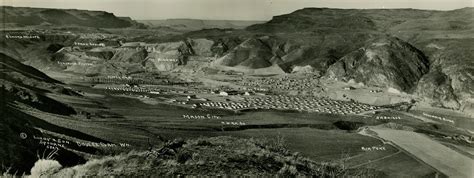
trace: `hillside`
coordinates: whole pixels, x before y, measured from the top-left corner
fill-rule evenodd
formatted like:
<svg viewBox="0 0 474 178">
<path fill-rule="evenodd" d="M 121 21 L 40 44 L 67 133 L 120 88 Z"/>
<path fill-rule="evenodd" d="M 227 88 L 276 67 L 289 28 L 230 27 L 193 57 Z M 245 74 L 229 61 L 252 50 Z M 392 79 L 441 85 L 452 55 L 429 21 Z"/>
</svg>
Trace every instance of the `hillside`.
<svg viewBox="0 0 474 178">
<path fill-rule="evenodd" d="M 423 76 L 417 87 L 417 94 L 430 100 L 435 105 L 442 107 L 456 109 L 461 109 L 465 106 L 470 104 L 469 99 L 472 104 L 472 98 L 474 98 L 474 77 L 474 60 L 472 60 L 474 56 L 474 51 L 471 49 L 474 44 L 472 39 L 446 39 L 444 40 L 429 41 L 431 42 L 425 46 L 425 50 L 430 55 L 431 65 L 431 69 L 429 73 Z M 467 109 L 466 112 L 470 112 Z"/>
<path fill-rule="evenodd" d="M 44 132 L 45 131 L 51 131 L 80 138 L 87 140 L 94 138 L 85 134 L 65 128 L 60 127 L 44 121 L 28 114 L 23 111 L 24 107 L 36 109 L 43 112 L 67 116 L 77 114 L 75 109 L 65 104 L 55 100 L 47 96 L 48 93 L 71 96 L 79 96 L 78 94 L 68 89 L 63 87 L 61 83 L 51 78 L 32 67 L 22 64 L 15 59 L 0 52 L 0 96 L 1 100 L 0 105 L 0 132 L 2 136 L 0 139 L 0 159 L 3 165 L 8 165 L 8 167 L 2 167 L 0 170 L 2 172 L 9 168 L 13 172 L 18 171 L 18 173 L 28 172 L 40 155 L 44 157 L 52 151 L 44 145 L 39 143 L 38 137 L 42 137 L 57 138 Z M 53 157 L 66 166 L 70 166 L 86 162 L 83 158 L 70 150 L 63 149 L 58 151 L 58 155 Z M 26 138 L 19 135 L 25 134 Z"/>
<path fill-rule="evenodd" d="M 303 67 L 312 67 L 313 71 L 321 73 L 339 79 L 354 79 L 366 84 L 384 87 L 392 87 L 400 90 L 414 93 L 436 106 L 454 109 L 460 109 L 470 105 L 467 101 L 472 99 L 472 70 L 474 66 L 471 55 L 472 41 L 474 34 L 474 8 L 470 7 L 448 11 L 442 11 L 407 9 L 348 9 L 306 8 L 287 14 L 273 17 L 269 22 L 246 27 L 245 32 L 235 31 L 226 34 L 216 31 L 200 35 L 219 40 L 237 36 L 243 42 L 256 37 L 269 36 L 270 40 L 261 40 L 262 45 L 250 48 L 244 54 L 259 54 L 259 51 L 271 50 L 270 56 L 279 58 L 276 63 L 287 73 Z M 241 64 L 243 55 L 235 55 L 236 51 L 242 51 L 238 44 L 224 52 L 223 64 Z M 267 56 L 246 64 L 258 63 L 263 64 L 267 63 L 272 58 Z M 376 45 L 380 39 L 388 40 L 389 45 Z M 259 68 L 267 65 L 250 65 L 244 67 Z M 370 63 L 377 60 L 382 63 Z M 367 75 L 375 72 L 378 75 Z"/>
<path fill-rule="evenodd" d="M 234 67 L 234 66 L 238 66 L 242 67 L 255 69 L 260 68 L 270 67 L 274 63 L 278 62 L 279 59 L 272 54 L 272 49 L 268 47 L 265 43 L 259 39 L 248 39 L 242 43 L 238 46 L 234 48 L 224 56 L 218 60 L 214 61 L 215 64 Z"/>
<path fill-rule="evenodd" d="M 332 65 L 329 68 L 326 74 L 328 77 L 340 79 L 347 81 L 353 79 L 357 82 L 361 82 L 367 85 L 375 86 L 390 87 L 404 91 L 408 91 L 414 88 L 421 77 L 429 71 L 429 62 L 421 51 L 418 50 L 409 44 L 399 39 L 390 37 L 375 40 L 366 46 L 348 54 Z"/>
<path fill-rule="evenodd" d="M 61 114 L 75 114 L 76 112 L 70 107 L 47 97 L 44 94 L 48 92 L 56 92 L 70 95 L 74 95 L 75 93 L 59 85 L 59 82 L 49 77 L 31 66 L 27 66 L 8 56 L 0 52 L 1 66 L 1 92 L 4 96 L 2 100 L 7 103 L 16 101 L 23 103 L 44 111 Z"/>
<path fill-rule="evenodd" d="M 114 14 L 102 11 L 94 11 L 71 9 L 54 9 L 38 8 L 20 7 L 2 6 L 2 14 L 0 14 L 0 19 L 6 26 L 4 27 L 14 27 L 37 26 L 79 26 L 101 28 L 118 28 L 131 27 L 139 24 L 130 19 L 120 18 L 116 17 Z"/>
</svg>

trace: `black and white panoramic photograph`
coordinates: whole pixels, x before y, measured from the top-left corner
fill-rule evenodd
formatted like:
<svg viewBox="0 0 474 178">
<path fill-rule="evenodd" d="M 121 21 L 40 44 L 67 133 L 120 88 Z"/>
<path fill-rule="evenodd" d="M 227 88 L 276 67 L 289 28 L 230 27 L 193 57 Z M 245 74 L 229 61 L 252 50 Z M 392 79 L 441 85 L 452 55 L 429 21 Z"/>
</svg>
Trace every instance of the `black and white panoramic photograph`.
<svg viewBox="0 0 474 178">
<path fill-rule="evenodd" d="M 71 177 L 269 177 L 446 178 L 474 178 L 474 0 L 0 0 L 0 177 L 12 178 Z"/>
</svg>

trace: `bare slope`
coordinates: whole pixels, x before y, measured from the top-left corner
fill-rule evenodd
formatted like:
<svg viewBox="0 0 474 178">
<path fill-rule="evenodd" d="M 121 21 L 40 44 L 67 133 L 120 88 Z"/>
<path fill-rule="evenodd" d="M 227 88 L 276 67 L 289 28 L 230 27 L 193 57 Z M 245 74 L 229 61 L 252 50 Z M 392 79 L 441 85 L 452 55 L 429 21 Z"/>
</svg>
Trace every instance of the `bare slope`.
<svg viewBox="0 0 474 178">
<path fill-rule="evenodd" d="M 21 102 L 30 105 L 44 111 L 62 114 L 75 114 L 75 110 L 70 107 L 45 96 L 44 93 L 49 92 L 56 92 L 70 95 L 74 95 L 75 93 L 59 85 L 59 82 L 47 76 L 43 73 L 30 66 L 27 66 L 8 56 L 0 52 L 1 77 L 0 75 L 1 86 L 0 91 L 3 95 L 2 102 L 7 103 L 14 102 L 12 101 Z"/>
<path fill-rule="evenodd" d="M 259 39 L 248 39 L 233 49 L 224 56 L 213 63 L 220 65 L 233 67 L 237 66 L 251 68 L 253 69 L 270 67 L 274 61 L 279 61 L 278 57 L 274 56 L 272 49 Z"/>
</svg>

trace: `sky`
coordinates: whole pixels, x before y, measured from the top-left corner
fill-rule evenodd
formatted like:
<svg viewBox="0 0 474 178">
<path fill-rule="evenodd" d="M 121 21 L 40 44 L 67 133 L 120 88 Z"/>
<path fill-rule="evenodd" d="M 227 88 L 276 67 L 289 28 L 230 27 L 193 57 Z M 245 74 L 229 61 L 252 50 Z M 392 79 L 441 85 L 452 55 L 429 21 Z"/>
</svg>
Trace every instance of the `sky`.
<svg viewBox="0 0 474 178">
<path fill-rule="evenodd" d="M 400 8 L 430 9 L 439 10 L 449 10 L 467 7 L 473 7 L 474 0 L 0 0 L 1 5 L 25 7 L 38 7 L 51 8 L 74 9 L 100 10 L 114 13 L 117 16 L 127 16 L 137 20 L 169 19 L 175 18 L 209 19 L 232 20 L 268 20 L 277 15 L 286 14 L 305 7 L 319 7 L 342 8 L 346 9 L 351 8 L 363 9 Z"/>
</svg>

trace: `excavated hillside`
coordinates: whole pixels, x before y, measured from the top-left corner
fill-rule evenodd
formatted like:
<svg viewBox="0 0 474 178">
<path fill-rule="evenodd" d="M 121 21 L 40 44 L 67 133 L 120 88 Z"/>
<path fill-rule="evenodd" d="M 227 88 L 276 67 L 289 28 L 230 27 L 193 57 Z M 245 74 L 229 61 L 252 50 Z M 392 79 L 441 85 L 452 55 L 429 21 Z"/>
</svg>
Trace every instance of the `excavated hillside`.
<svg viewBox="0 0 474 178">
<path fill-rule="evenodd" d="M 162 71 L 170 71 L 181 65 L 186 65 L 188 61 L 189 56 L 212 56 L 211 48 L 214 43 L 212 41 L 203 39 L 192 39 L 175 42 L 153 44 L 135 43 L 129 43 L 119 47 L 98 47 L 90 49 L 77 49 L 68 47 L 68 50 L 63 50 L 54 54 L 51 59 L 52 62 L 61 64 L 61 70 L 82 74 L 93 75 L 125 75 L 133 73 L 149 71 L 153 72 Z"/>
<path fill-rule="evenodd" d="M 242 43 L 238 46 L 229 51 L 226 55 L 219 59 L 213 62 L 217 65 L 231 66 L 232 67 L 236 66 L 255 69 L 260 68 L 270 67 L 272 64 L 277 63 L 282 60 L 277 56 L 272 53 L 272 49 L 266 43 L 259 39 L 248 39 Z"/>
<path fill-rule="evenodd" d="M 188 41 L 182 41 L 178 42 L 163 43 L 147 46 L 146 48 L 148 52 L 148 56 L 144 62 L 145 66 L 152 71 L 171 71 L 179 65 L 185 65 L 187 62 L 189 56 L 195 53 L 191 45 Z"/>
<path fill-rule="evenodd" d="M 76 51 L 72 49 L 78 49 L 84 51 L 86 51 L 94 47 L 86 46 L 80 46 L 74 44 L 76 43 L 100 43 L 104 42 L 107 46 L 117 46 L 117 40 L 115 35 L 112 35 L 103 39 L 94 39 L 100 37 L 93 34 L 88 36 L 92 39 L 86 39 L 82 37 L 83 33 L 76 33 L 66 34 L 56 31 L 46 32 L 46 33 L 26 31 L 1 31 L 0 44 L 1 45 L 0 52 L 12 57 L 23 63 L 34 67 L 41 70 L 55 70 L 63 68 L 58 64 L 56 58 L 63 58 L 62 54 L 66 52 Z M 106 58 L 108 54 L 97 54 L 92 51 L 84 56 L 93 56 L 99 58 Z M 14 36 L 20 36 L 27 35 L 36 36 L 39 38 L 6 38 L 7 35 Z M 80 62 L 86 62 L 85 60 Z M 97 32 L 94 31 L 90 33 Z"/>
<path fill-rule="evenodd" d="M 327 77 L 340 79 L 346 81 L 353 79 L 357 82 L 361 82 L 367 85 L 386 87 L 391 87 L 403 91 L 410 91 L 414 88 L 421 77 L 429 71 L 429 62 L 421 51 L 418 50 L 409 44 L 397 38 L 388 37 L 385 38 L 374 40 L 364 47 L 350 53 L 339 60 L 334 64 L 330 66 L 326 74 Z"/>
</svg>

